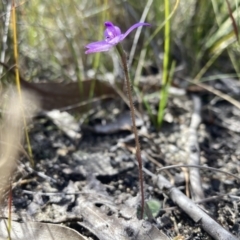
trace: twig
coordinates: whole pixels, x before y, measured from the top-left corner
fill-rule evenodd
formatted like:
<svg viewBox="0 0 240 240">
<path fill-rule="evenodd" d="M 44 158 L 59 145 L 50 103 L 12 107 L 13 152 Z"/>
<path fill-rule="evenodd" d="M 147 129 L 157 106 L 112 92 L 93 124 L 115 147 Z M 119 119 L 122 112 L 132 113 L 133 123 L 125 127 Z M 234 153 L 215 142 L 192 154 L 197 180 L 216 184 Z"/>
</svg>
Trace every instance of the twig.
<svg viewBox="0 0 240 240">
<path fill-rule="evenodd" d="M 62 196 L 73 195 L 78 195 L 83 194 L 85 193 L 81 191 L 77 192 L 67 193 L 69 192 L 36 192 L 27 190 L 23 190 L 21 191 L 25 194 L 31 195 L 35 195 L 37 194 L 41 196 L 60 196 L 64 197 Z"/>
<path fill-rule="evenodd" d="M 232 197 L 233 196 L 229 193 L 224 193 L 226 194 L 222 194 L 214 196 L 213 196 L 200 200 L 202 201 L 197 201 L 193 203 L 198 204 L 209 202 L 215 201 L 221 199 L 219 200 L 227 201 L 223 198 L 226 197 L 227 197 L 231 199 Z M 163 208 L 160 210 L 167 211 L 174 210 L 178 207 L 176 206 L 172 206 L 174 207 L 169 207 Z M 238 194 L 239 194 L 239 192 L 235 192 Z"/>
<path fill-rule="evenodd" d="M 237 176 L 231 173 L 215 168 L 206 166 L 193 165 L 181 164 L 177 164 L 179 165 L 174 165 L 163 167 L 159 169 L 156 170 L 160 171 L 174 168 L 180 168 L 184 167 L 191 168 L 196 168 L 209 170 L 222 173 L 225 174 L 226 174 L 233 177 L 239 181 L 240 181 L 240 177 Z"/>
<path fill-rule="evenodd" d="M 39 177 L 47 180 L 48 181 L 55 183 L 58 182 L 53 178 L 48 176 L 42 172 L 39 172 L 35 170 L 29 166 L 25 165 L 21 163 L 20 164 L 21 166 L 24 170 L 24 168 L 31 173 L 35 174 Z"/>
<path fill-rule="evenodd" d="M 230 96 L 229 95 L 222 92 L 208 85 L 198 82 L 194 81 L 189 81 L 188 79 L 188 82 L 192 83 L 208 91 L 225 100 L 229 102 L 233 105 L 237 107 L 239 110 L 240 108 L 240 102 Z"/>
<path fill-rule="evenodd" d="M 177 188 L 171 185 L 171 184 L 167 179 L 160 175 L 156 176 L 156 175 L 153 177 L 153 181 L 156 182 L 157 186 L 167 194 L 175 204 L 177 204 L 189 217 L 193 219 L 194 222 L 199 223 L 202 228 L 211 236 L 215 239 L 218 240 L 237 240 L 237 237 L 234 236 L 230 233 L 214 220 L 206 213 L 202 210 L 191 200 L 185 195 Z"/>
<path fill-rule="evenodd" d="M 188 147 L 189 157 L 189 165 L 200 165 L 200 151 L 198 141 L 197 130 L 201 122 L 201 100 L 197 95 L 193 95 L 192 97 L 193 101 L 194 109 L 189 129 Z M 199 201 L 205 198 L 200 175 L 199 170 L 199 168 L 189 168 L 189 174 L 191 190 L 192 197 L 194 201 Z"/>
</svg>

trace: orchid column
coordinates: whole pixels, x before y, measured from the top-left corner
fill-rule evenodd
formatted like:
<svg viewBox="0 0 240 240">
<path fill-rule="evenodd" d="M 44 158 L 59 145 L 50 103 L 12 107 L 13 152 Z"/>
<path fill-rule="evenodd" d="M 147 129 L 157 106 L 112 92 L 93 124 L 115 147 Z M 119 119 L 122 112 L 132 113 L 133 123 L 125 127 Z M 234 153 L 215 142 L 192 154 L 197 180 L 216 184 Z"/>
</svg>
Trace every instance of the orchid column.
<svg viewBox="0 0 240 240">
<path fill-rule="evenodd" d="M 141 198 L 141 213 L 140 218 L 143 219 L 144 209 L 144 180 L 142 168 L 142 164 L 141 151 L 138 136 L 136 125 L 135 116 L 135 111 L 133 103 L 131 88 L 131 83 L 128 70 L 127 63 L 127 58 L 125 53 L 120 42 L 124 40 L 129 33 L 136 28 L 142 26 L 151 26 L 147 23 L 139 23 L 135 24 L 128 29 L 124 34 L 122 34 L 120 28 L 114 25 L 110 22 L 105 22 L 106 29 L 104 33 L 105 39 L 102 41 L 94 42 L 87 45 L 85 53 L 87 54 L 107 51 L 116 46 L 121 59 L 127 88 L 127 92 L 128 96 L 132 122 L 134 137 L 135 135 L 136 157 L 138 162 L 139 172 L 139 178 Z"/>
</svg>

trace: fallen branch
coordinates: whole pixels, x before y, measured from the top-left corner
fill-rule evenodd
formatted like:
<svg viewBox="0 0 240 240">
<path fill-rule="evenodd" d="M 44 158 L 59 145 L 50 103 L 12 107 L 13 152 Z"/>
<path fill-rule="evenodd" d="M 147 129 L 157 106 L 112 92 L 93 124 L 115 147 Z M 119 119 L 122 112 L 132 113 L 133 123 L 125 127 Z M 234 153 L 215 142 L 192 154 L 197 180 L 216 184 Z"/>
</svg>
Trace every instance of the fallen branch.
<svg viewBox="0 0 240 240">
<path fill-rule="evenodd" d="M 200 165 L 200 151 L 198 141 L 197 130 L 201 122 L 201 100 L 199 96 L 193 95 L 192 99 L 193 99 L 194 110 L 192 116 L 190 125 L 189 130 L 188 146 L 189 160 L 189 165 Z M 199 168 L 189 168 L 189 177 L 191 189 L 191 195 L 193 200 L 195 201 L 199 201 L 205 198 L 200 175 Z"/>
<path fill-rule="evenodd" d="M 171 183 L 164 177 L 160 175 L 157 176 L 151 173 L 152 178 L 159 188 L 163 191 L 171 198 L 173 202 L 179 206 L 185 213 L 197 223 L 212 237 L 217 240 L 237 240 L 237 237 L 234 236 L 225 229 L 200 208 L 177 188 L 171 185 Z M 145 172 L 149 174 L 149 171 Z"/>
</svg>

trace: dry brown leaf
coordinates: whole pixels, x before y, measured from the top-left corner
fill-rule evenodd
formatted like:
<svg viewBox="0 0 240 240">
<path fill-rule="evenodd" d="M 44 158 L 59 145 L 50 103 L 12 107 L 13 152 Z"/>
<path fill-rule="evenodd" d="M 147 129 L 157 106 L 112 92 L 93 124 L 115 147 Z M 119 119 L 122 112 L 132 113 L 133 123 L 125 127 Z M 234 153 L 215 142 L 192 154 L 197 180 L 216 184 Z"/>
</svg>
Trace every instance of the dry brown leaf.
<svg viewBox="0 0 240 240">
<path fill-rule="evenodd" d="M 86 238 L 76 231 L 67 227 L 61 225 L 51 224 L 36 222 L 28 222 L 24 223 L 12 222 L 11 225 L 11 240 L 27 240 L 25 239 L 34 240 L 86 240 Z M 7 220 L 0 220 L 0 240 L 6 240 L 8 237 L 8 233 L 6 228 L 7 224 Z"/>
<path fill-rule="evenodd" d="M 43 110 L 52 110 L 54 109 L 65 110 L 84 111 L 93 105 L 91 103 L 97 100 L 107 98 L 119 96 L 118 95 L 115 90 L 108 84 L 104 82 L 97 80 L 88 80 L 82 81 L 82 90 L 79 82 L 75 82 L 65 83 L 53 83 L 55 82 L 36 83 L 28 82 L 22 79 L 21 80 L 21 87 L 26 90 L 35 95 L 40 99 L 41 106 Z M 92 90 L 93 88 L 93 93 L 91 97 L 90 95 Z"/>
</svg>

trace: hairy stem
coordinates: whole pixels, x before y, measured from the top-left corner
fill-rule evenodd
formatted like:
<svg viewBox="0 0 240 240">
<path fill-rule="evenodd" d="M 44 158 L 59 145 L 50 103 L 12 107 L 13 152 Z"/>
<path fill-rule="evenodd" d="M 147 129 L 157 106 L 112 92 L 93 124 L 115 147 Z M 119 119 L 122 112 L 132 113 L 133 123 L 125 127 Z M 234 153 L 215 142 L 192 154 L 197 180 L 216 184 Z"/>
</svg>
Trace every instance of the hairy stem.
<svg viewBox="0 0 240 240">
<path fill-rule="evenodd" d="M 129 100 L 129 106 L 131 115 L 133 130 L 134 135 L 135 139 L 136 153 L 136 158 L 138 163 L 139 173 L 139 180 L 141 199 L 141 211 L 140 218 L 143 219 L 144 209 L 144 184 L 144 180 L 142 166 L 142 162 L 140 145 L 138 137 L 138 133 L 136 125 L 135 115 L 135 111 L 132 96 L 131 85 L 129 73 L 127 63 L 127 58 L 125 53 L 121 45 L 122 44 L 119 44 L 116 46 L 121 59 L 124 72 L 127 89 L 127 93 Z"/>
</svg>

